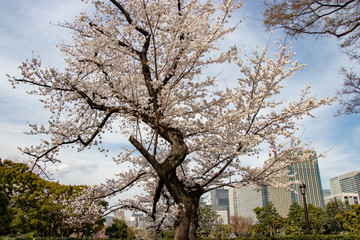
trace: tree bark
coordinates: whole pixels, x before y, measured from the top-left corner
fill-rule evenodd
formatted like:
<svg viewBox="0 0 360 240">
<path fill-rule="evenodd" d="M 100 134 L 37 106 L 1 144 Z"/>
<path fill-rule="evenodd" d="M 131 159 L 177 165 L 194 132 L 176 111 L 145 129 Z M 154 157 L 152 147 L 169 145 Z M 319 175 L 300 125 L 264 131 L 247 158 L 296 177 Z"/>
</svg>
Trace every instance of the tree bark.
<svg viewBox="0 0 360 240">
<path fill-rule="evenodd" d="M 177 240 L 195 240 L 197 239 L 196 232 L 198 224 L 198 215 L 199 197 L 190 196 L 186 196 L 188 197 L 183 198 L 183 202 L 179 205 L 179 207 L 174 226 L 175 228 L 175 235 L 174 239 Z"/>
</svg>

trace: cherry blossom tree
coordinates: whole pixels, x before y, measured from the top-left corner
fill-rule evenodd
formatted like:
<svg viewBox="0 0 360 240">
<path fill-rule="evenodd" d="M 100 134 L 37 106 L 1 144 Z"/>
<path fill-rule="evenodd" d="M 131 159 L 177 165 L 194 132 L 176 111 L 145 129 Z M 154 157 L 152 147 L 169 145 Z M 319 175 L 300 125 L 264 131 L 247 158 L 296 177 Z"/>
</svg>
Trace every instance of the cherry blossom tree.
<svg viewBox="0 0 360 240">
<path fill-rule="evenodd" d="M 310 87 L 301 90 L 297 100 L 283 101 L 279 95 L 284 86 L 282 82 L 304 66 L 291 61 L 292 54 L 282 45 L 272 60 L 267 49 L 256 51 L 249 59 L 241 58 L 236 45 L 225 51 L 219 49 L 220 41 L 237 28 L 229 25 L 229 17 L 242 4 L 226 0 L 217 5 L 213 1 L 147 0 L 111 0 L 107 2 L 93 1 L 96 11 L 92 16 L 83 14 L 73 23 L 65 22 L 62 26 L 73 30 L 73 44 L 61 46 L 61 51 L 66 54 L 67 67 L 64 71 L 42 67 L 40 59 L 35 58 L 20 65 L 22 78 L 11 78 L 14 87 L 18 84 L 27 84 L 34 87 L 30 93 L 43 96 L 42 101 L 52 114 L 47 126 L 32 125 L 31 134 L 45 134 L 51 137 L 39 145 L 23 148 L 23 152 L 33 158 L 35 164 L 60 162 L 57 155 L 61 148 L 76 145 L 79 151 L 89 147 L 101 146 L 102 136 L 106 133 L 116 131 L 119 136 L 126 136 L 134 148 L 121 150 L 115 161 L 130 167 L 128 171 L 119 173 L 117 178 L 90 189 L 92 199 L 95 193 L 99 196 L 113 196 L 136 185 L 141 185 L 145 191 L 135 198 L 120 201 L 117 208 L 129 208 L 146 213 L 158 228 L 169 222 L 169 215 L 174 216 L 175 239 L 196 239 L 199 201 L 200 197 L 209 191 L 220 187 L 251 183 L 279 186 L 276 180 L 284 172 L 280 171 L 295 162 L 309 160 L 308 154 L 298 154 L 305 147 L 295 135 L 297 125 L 303 116 L 310 115 L 310 111 L 328 103 L 333 99 L 315 99 L 310 92 Z M 229 88 L 218 86 L 218 77 L 207 76 L 205 70 L 213 65 L 231 63 L 239 69 L 231 82 L 237 86 Z M 268 158 L 262 167 L 253 167 L 242 164 L 245 159 L 256 159 L 262 149 L 274 144 L 275 139 L 277 143 L 276 155 Z"/>
<path fill-rule="evenodd" d="M 281 28 L 289 35 L 293 37 L 308 35 L 336 37 L 338 39 L 340 48 L 354 61 L 356 67 L 360 62 L 360 43 L 359 39 L 360 33 L 360 1 L 356 0 L 343 0 L 341 1 L 335 0 L 267 0 L 264 15 L 264 23 L 269 29 L 274 28 Z M 337 112 L 340 114 L 356 114 L 360 113 L 360 75 L 356 68 L 346 68 L 342 67 L 341 72 L 344 77 L 343 88 L 336 93 L 340 96 L 340 102 L 344 107 Z"/>
</svg>

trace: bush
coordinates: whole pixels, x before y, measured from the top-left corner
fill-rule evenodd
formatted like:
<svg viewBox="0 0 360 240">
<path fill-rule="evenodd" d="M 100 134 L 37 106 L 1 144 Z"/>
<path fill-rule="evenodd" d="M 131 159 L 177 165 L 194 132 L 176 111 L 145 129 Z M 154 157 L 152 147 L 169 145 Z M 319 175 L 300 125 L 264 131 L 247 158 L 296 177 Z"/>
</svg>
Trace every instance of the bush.
<svg viewBox="0 0 360 240">
<path fill-rule="evenodd" d="M 114 219 L 112 224 L 108 227 L 105 230 L 105 236 L 106 234 L 109 238 L 124 239 L 128 239 L 128 227 L 124 221 L 118 219 Z"/>
<path fill-rule="evenodd" d="M 276 236 L 268 236 L 248 237 L 243 237 L 237 238 L 234 240 L 356 240 L 360 239 L 360 235 L 346 234 L 344 235 L 306 235 Z M 222 238 L 199 238 L 199 240 L 232 240 L 234 239 Z"/>
</svg>

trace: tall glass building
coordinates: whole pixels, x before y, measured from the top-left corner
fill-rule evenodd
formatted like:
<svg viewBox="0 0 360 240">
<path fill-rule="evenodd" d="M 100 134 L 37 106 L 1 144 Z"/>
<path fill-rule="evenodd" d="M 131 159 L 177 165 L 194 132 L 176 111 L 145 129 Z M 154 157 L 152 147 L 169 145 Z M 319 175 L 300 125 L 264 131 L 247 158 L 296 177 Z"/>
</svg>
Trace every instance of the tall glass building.
<svg viewBox="0 0 360 240">
<path fill-rule="evenodd" d="M 236 216 L 251 217 L 255 220 L 256 216 L 252 209 L 264 206 L 268 201 L 272 201 L 279 214 L 283 217 L 287 217 L 290 207 L 293 202 L 297 202 L 301 205 L 303 205 L 302 197 L 298 185 L 293 186 L 293 192 L 282 188 L 264 187 L 259 191 L 254 190 L 249 186 L 237 188 L 229 188 L 229 209 L 230 217 L 235 215 Z M 305 195 L 307 203 L 317 207 L 325 207 L 321 181 L 319 168 L 317 158 L 312 161 L 297 163 L 287 168 L 288 176 L 282 177 L 279 181 L 285 184 L 291 181 L 302 181 L 306 186 L 306 195 Z"/>
<path fill-rule="evenodd" d="M 216 206 L 222 205 L 229 206 L 229 198 L 228 189 L 216 189 L 211 191 L 211 205 Z"/>
<path fill-rule="evenodd" d="M 288 167 L 289 174 L 288 177 L 285 177 L 280 181 L 284 183 L 291 181 L 299 181 L 303 182 L 306 186 L 306 193 L 305 195 L 307 203 L 312 205 L 316 207 L 320 207 L 325 208 L 324 198 L 323 194 L 321 181 L 319 168 L 317 159 L 309 162 L 304 162 L 298 163 Z M 269 187 L 269 201 L 273 202 L 279 214 L 284 217 L 287 217 L 290 207 L 293 202 L 297 202 L 301 205 L 303 205 L 302 196 L 300 193 L 299 187 L 297 185 L 293 187 L 293 191 L 289 191 L 282 189 L 276 189 Z"/>
</svg>

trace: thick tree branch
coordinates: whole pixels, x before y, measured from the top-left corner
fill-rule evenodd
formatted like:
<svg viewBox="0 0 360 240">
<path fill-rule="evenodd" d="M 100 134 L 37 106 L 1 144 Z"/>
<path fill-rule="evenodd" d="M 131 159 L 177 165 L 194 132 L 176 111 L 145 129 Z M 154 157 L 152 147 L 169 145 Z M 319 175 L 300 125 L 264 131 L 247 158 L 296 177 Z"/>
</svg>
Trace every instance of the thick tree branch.
<svg viewBox="0 0 360 240">
<path fill-rule="evenodd" d="M 132 25 L 133 25 L 133 21 L 130 15 L 126 10 L 118 1 L 114 0 L 110 0 L 122 13 L 125 17 L 128 23 Z M 140 26 L 135 26 L 135 29 L 139 32 L 146 37 L 150 35 L 147 31 L 142 28 L 138 27 Z"/>
<path fill-rule="evenodd" d="M 130 136 L 129 140 L 132 144 L 153 167 L 158 171 L 159 171 L 159 164 L 154 156 L 147 151 L 142 145 L 142 144 L 137 141 L 133 136 Z"/>
<path fill-rule="evenodd" d="M 156 189 L 154 194 L 153 201 L 151 217 L 154 221 L 155 220 L 156 208 L 158 202 L 160 198 L 162 190 L 163 190 L 164 184 L 163 180 L 159 178 L 158 180 Z"/>
</svg>

